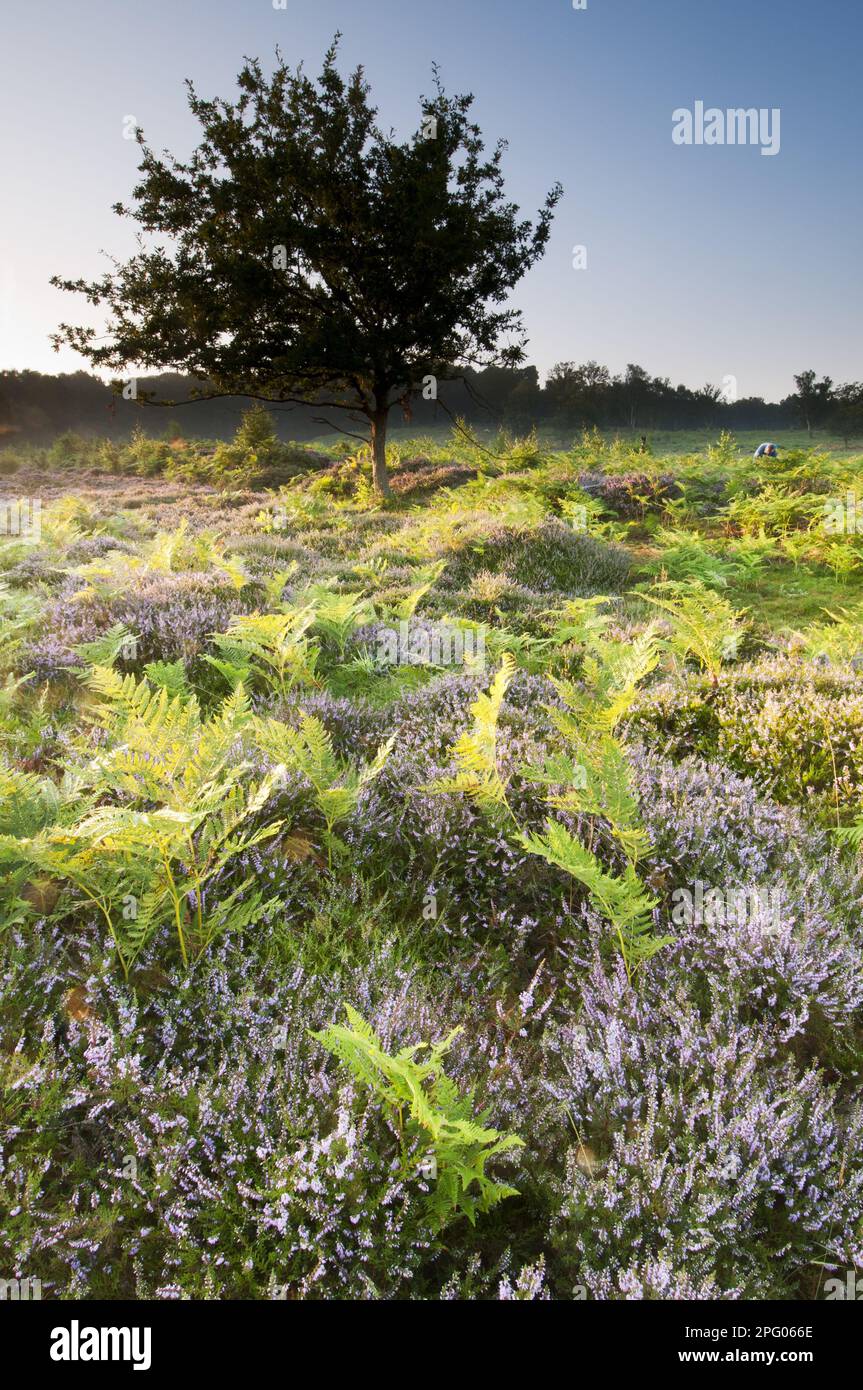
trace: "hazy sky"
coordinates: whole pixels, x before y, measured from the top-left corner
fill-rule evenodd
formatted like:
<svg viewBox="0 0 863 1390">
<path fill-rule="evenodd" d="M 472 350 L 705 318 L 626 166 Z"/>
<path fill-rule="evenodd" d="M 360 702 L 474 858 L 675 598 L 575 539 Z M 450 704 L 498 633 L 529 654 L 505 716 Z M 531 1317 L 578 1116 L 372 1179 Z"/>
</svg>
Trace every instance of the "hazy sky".
<svg viewBox="0 0 863 1390">
<path fill-rule="evenodd" d="M 810 366 L 841 381 L 863 377 L 859 264 L 863 202 L 860 78 L 863 2 L 856 0 L 591 0 L 579 11 L 570 0 L 288 0 L 284 10 L 267 0 L 2 0 L 3 79 L 0 88 L 3 206 L 0 222 L 0 367 L 75 370 L 87 364 L 68 349 L 56 355 L 46 339 L 58 321 L 98 322 L 84 302 L 49 287 L 50 274 L 96 276 L 107 265 L 101 251 L 123 256 L 132 250 L 133 224 L 112 215 L 111 203 L 129 197 L 139 147 L 123 137 L 124 118 L 134 116 L 152 145 L 187 156 L 198 130 L 186 107 L 183 78 L 192 76 L 202 96 L 231 95 L 243 54 L 270 60 L 278 43 L 290 64 L 302 58 L 314 74 L 335 29 L 343 30 L 343 64 L 364 63 L 382 124 L 404 135 L 415 129 L 419 94 L 430 89 L 430 62 L 438 60 L 449 91 L 474 91 L 476 117 L 489 140 L 508 138 L 507 189 L 525 212 L 533 213 L 556 178 L 566 187 L 546 256 L 517 291 L 530 339 L 529 357 L 544 373 L 555 361 L 597 359 L 620 371 L 630 361 L 693 386 L 734 376 L 740 393 L 779 398 L 793 390 L 792 373 Z M 676 145 L 672 139 L 672 112 L 704 106 L 781 109 L 781 148 L 773 158 L 750 145 Z M 587 247 L 587 269 L 572 268 L 575 245 Z"/>
</svg>

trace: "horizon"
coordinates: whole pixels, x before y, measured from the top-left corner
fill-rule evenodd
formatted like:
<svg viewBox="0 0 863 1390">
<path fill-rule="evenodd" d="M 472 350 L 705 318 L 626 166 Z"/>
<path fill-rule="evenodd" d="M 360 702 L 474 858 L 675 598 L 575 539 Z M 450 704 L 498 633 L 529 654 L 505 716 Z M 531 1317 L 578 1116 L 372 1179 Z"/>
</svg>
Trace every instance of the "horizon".
<svg viewBox="0 0 863 1390">
<path fill-rule="evenodd" d="M 4 23 L 8 49 L 41 54 L 39 82 L 23 61 L 8 76 L 2 100 L 6 183 L 19 191 L 0 233 L 0 369 L 58 374 L 91 370 L 70 348 L 55 354 L 47 338 L 61 320 L 100 323 L 95 310 L 49 286 L 50 274 L 93 277 L 105 267 L 98 248 L 122 258 L 134 248 L 133 225 L 113 215 L 112 203 L 128 199 L 137 174 L 139 147 L 123 135 L 133 117 L 152 146 L 186 157 L 198 139 L 182 82 L 189 77 L 202 95 L 232 97 L 243 55 L 258 56 L 269 69 L 278 45 L 291 66 L 300 61 L 315 75 L 335 31 L 341 29 L 340 68 L 364 65 L 382 125 L 404 136 L 415 127 L 419 96 L 431 86 L 431 62 L 438 61 L 447 91 L 475 93 L 474 113 L 489 147 L 504 137 L 506 192 L 531 217 L 556 179 L 565 186 L 547 251 L 510 300 L 524 313 L 527 364 L 536 366 L 542 382 L 556 362 L 598 360 L 618 375 L 629 361 L 691 388 L 732 379 L 737 396 L 779 401 L 793 392 L 793 374 L 809 368 L 843 382 L 861 376 L 855 330 L 862 302 L 856 270 L 856 232 L 863 204 L 858 183 L 844 176 L 863 132 L 854 99 L 861 14 L 848 0 L 828 0 L 816 9 L 800 0 L 764 0 L 756 16 L 742 0 L 728 0 L 721 23 L 682 0 L 585 0 L 547 0 L 538 10 L 480 0 L 467 16 L 450 0 L 434 7 L 384 0 L 365 14 L 341 0 L 322 0 L 312 11 L 279 9 L 267 0 L 238 12 L 224 0 L 190 0 L 180 16 L 162 0 L 150 4 L 146 28 L 133 6 L 93 0 L 84 12 L 57 12 L 46 30 L 42 13 L 13 0 Z M 747 145 L 732 143 L 734 111 L 760 113 L 762 121 Z M 681 144 L 682 111 L 693 112 L 692 144 Z"/>
<path fill-rule="evenodd" d="M 60 379 L 82 373 L 108 386 L 117 377 L 105 372 L 99 372 L 88 364 L 77 367 L 73 367 L 63 371 L 43 371 L 37 368 L 18 368 L 0 367 L 0 374 L 35 372 L 46 377 L 54 377 Z M 157 372 L 137 372 L 134 378 L 138 384 L 158 381 L 170 376 L 178 376 L 193 379 L 188 373 L 169 368 Z M 751 397 L 738 397 L 738 402 L 746 399 L 761 400 L 768 406 L 778 406 L 794 398 L 796 393 L 792 381 L 792 389 L 777 398 L 760 397 L 756 394 Z M 668 379 L 673 389 L 680 387 L 693 391 L 697 390 L 705 383 L 678 382 L 660 372 L 650 374 L 653 379 Z M 516 373 L 527 370 L 536 365 L 527 358 L 519 368 L 511 369 Z M 441 379 L 441 385 L 461 381 L 460 375 Z M 548 374 L 539 374 L 539 389 L 545 390 Z M 275 405 L 279 404 L 278 398 L 274 397 L 271 403 Z M 176 402 L 179 406 L 190 402 Z M 482 375 L 482 368 L 476 374 Z M 623 376 L 622 372 L 614 376 Z M 634 363 L 637 367 L 643 364 Z"/>
</svg>

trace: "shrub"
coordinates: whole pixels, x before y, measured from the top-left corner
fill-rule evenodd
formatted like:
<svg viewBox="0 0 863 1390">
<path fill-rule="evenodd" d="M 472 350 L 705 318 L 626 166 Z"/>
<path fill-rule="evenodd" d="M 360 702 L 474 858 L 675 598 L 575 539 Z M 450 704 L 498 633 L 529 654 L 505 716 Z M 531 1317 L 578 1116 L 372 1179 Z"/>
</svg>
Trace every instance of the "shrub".
<svg viewBox="0 0 863 1390">
<path fill-rule="evenodd" d="M 478 476 L 421 507 L 366 510 L 364 463 L 352 469 L 343 446 L 298 460 L 259 410 L 229 445 L 133 440 L 142 464 L 215 483 L 217 452 L 225 491 L 141 481 L 132 494 L 107 476 L 43 506 L 41 544 L 8 537 L 0 556 L 0 1110 L 0 1272 L 42 1280 L 46 1298 L 604 1299 L 811 1298 L 863 1258 L 863 1177 L 859 1084 L 863 1060 L 863 874 L 833 827 L 863 805 L 856 610 L 777 643 L 783 654 L 726 666 L 741 625 L 727 603 L 692 582 L 652 590 L 660 608 L 627 591 L 627 553 L 550 516 L 597 517 L 609 501 L 632 539 L 666 508 L 677 530 L 659 535 L 682 576 L 754 580 L 769 616 L 781 599 L 825 602 L 830 579 L 757 568 L 774 544 L 757 534 L 720 542 L 721 519 L 689 541 L 693 512 L 729 495 L 772 509 L 778 527 L 840 475 L 809 457 L 756 480 L 731 441 L 674 465 L 687 488 L 683 504 L 644 452 L 589 436 L 567 456 L 544 458 L 537 442 L 414 446 L 394 475 L 420 485 L 476 469 Z M 446 628 L 483 626 L 486 664 L 449 653 L 440 672 L 383 649 L 382 633 L 404 619 L 420 659 Z M 265 497 L 245 487 L 266 456 L 275 472 L 312 465 L 347 495 L 315 495 L 304 479 Z M 83 466 L 133 467 L 123 448 L 88 444 Z M 576 488 L 584 471 L 601 478 L 595 498 Z"/>
<path fill-rule="evenodd" d="M 619 518 L 623 520 L 637 519 L 642 520 L 649 514 L 661 514 L 665 509 L 667 502 L 683 497 L 683 490 L 672 474 L 664 474 L 656 476 L 634 473 L 607 475 L 595 473 L 582 473 L 578 479 L 580 488 L 591 497 L 599 501 Z"/>
<path fill-rule="evenodd" d="M 614 977 L 596 969 L 582 988 L 580 1013 L 552 1044 L 561 1068 L 548 1087 L 570 1117 L 575 1134 L 552 1236 L 567 1277 L 599 1297 L 624 1297 L 634 1272 L 661 1261 L 674 1282 L 751 1298 L 816 1297 L 824 1271 L 859 1265 L 863 1252 L 856 1232 L 863 1213 L 863 1171 L 853 1156 L 861 1140 L 862 1116 L 857 1108 L 839 1118 L 834 1092 L 814 1068 L 799 1072 L 793 1061 L 774 1062 L 769 1040 L 758 1028 L 742 1025 L 735 1013 L 718 1008 L 708 1019 L 679 992 L 670 994 L 663 979 L 659 989 L 630 990 L 622 966 Z"/>
<path fill-rule="evenodd" d="M 641 696 L 632 713 L 631 730 L 656 742 L 679 758 L 695 749 L 710 757 L 720 757 L 735 771 L 753 776 L 764 790 L 781 802 L 805 805 L 825 819 L 846 816 L 863 799 L 863 695 L 851 679 L 825 679 L 815 667 L 784 662 L 759 674 L 746 669 L 720 673 L 714 688 L 696 679 L 658 685 Z"/>
<path fill-rule="evenodd" d="M 171 456 L 171 447 L 167 441 L 149 438 L 141 424 L 134 426 L 130 440 L 120 455 L 122 465 L 145 477 L 158 476 L 165 471 Z"/>
<path fill-rule="evenodd" d="M 434 1297 L 471 1259 L 487 1269 L 475 1281 L 492 1295 L 505 1270 L 496 1213 L 451 1227 L 443 1249 L 427 1216 L 432 1181 L 417 1170 L 405 1174 L 392 1170 L 387 1109 L 366 1087 L 346 1079 L 339 1065 L 310 1035 L 337 1021 L 343 996 L 354 1000 L 391 1054 L 423 1037 L 445 1036 L 467 1015 L 463 1006 L 449 1007 L 382 943 L 366 965 L 313 978 L 298 968 L 279 981 L 261 975 L 260 956 L 224 945 L 202 964 L 194 984 L 146 968 L 138 972 L 134 994 L 103 974 L 93 958 L 73 991 L 68 990 L 68 941 L 40 928 L 35 935 L 7 934 L 3 944 L 2 1020 L 7 1037 L 40 1039 L 34 1047 L 14 1043 L 2 1062 L 8 1089 L 0 1149 L 0 1199 L 7 1216 L 0 1233 L 3 1269 L 41 1279 L 45 1297 L 208 1298 L 354 1298 Z M 468 1047 L 461 1038 L 451 1054 L 453 1082 L 464 1092 L 474 1086 L 501 1124 L 517 1125 L 535 1091 L 502 1024 Z"/>
<path fill-rule="evenodd" d="M 798 813 L 767 800 L 752 780 L 738 777 L 722 764 L 687 759 L 677 767 L 642 751 L 632 761 L 645 823 L 650 827 L 652 884 L 663 900 L 663 919 L 679 944 L 661 963 L 670 973 L 685 971 L 686 993 L 705 1006 L 720 998 L 745 1021 L 755 1024 L 767 1010 L 775 1028 L 774 1045 L 778 1054 L 791 1045 L 798 1056 L 827 1058 L 835 1069 L 853 1075 L 860 1061 L 856 1025 L 863 1002 L 863 938 L 858 930 L 861 878 L 832 845 L 826 832 L 809 828 Z M 759 890 L 770 898 L 746 913 L 674 925 L 671 911 L 676 888 L 692 888 L 696 881 L 724 892 Z"/>
<path fill-rule="evenodd" d="M 555 520 L 549 520 L 536 527 L 525 529 L 506 527 L 493 528 L 484 536 L 463 549 L 447 565 L 443 582 L 452 587 L 465 587 L 475 575 L 483 571 L 505 574 L 512 582 L 539 593 L 562 589 L 571 594 L 590 594 L 623 588 L 628 576 L 629 561 L 624 550 L 609 545 L 592 536 L 574 531 Z"/>
<path fill-rule="evenodd" d="M 117 623 L 124 625 L 136 638 L 136 654 L 132 669 L 151 660 L 175 660 L 181 658 L 191 662 L 210 646 L 212 634 L 226 629 L 234 615 L 250 611 L 256 595 L 240 591 L 220 577 L 191 573 L 141 577 L 135 587 L 110 597 L 93 596 L 78 600 L 72 598 L 80 583 L 67 583 L 47 609 L 42 631 L 21 654 L 22 669 L 32 670 L 43 680 L 81 664 L 73 649 L 82 643 L 92 641 Z"/>
</svg>

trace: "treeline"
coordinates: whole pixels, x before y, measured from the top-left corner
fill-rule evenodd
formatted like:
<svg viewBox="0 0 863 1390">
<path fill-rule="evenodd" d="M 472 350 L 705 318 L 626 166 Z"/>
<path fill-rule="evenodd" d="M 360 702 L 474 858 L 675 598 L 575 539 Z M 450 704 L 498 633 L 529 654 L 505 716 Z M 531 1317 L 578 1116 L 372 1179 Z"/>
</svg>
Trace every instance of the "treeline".
<svg viewBox="0 0 863 1390">
<path fill-rule="evenodd" d="M 408 423 L 418 431 L 462 417 L 475 426 L 499 425 L 522 433 L 538 425 L 566 435 L 588 428 L 639 430 L 715 429 L 776 431 L 791 428 L 824 429 L 847 438 L 863 436 L 863 383 L 836 385 L 808 370 L 795 377 L 796 391 L 778 403 L 759 398 L 729 399 L 733 392 L 710 384 L 696 390 L 652 375 L 633 363 L 619 376 L 593 361 L 578 365 L 568 362 L 556 364 L 542 387 L 536 368 L 466 370 L 460 379 L 439 382 L 434 400 L 430 386 L 406 403 L 402 421 L 395 412 L 391 424 Z M 244 398 L 225 397 L 172 405 L 144 404 L 140 394 L 152 392 L 157 401 L 188 401 L 197 382 L 178 374 L 164 374 L 138 380 L 138 399 L 124 399 L 98 378 L 83 371 L 55 376 L 27 370 L 0 372 L 0 435 L 4 442 L 40 442 L 66 431 L 125 439 L 138 424 L 154 435 L 179 432 L 189 437 L 227 439 L 235 433 L 248 402 Z M 333 417 L 323 408 L 312 406 L 272 407 L 280 438 L 301 440 L 324 434 Z"/>
</svg>

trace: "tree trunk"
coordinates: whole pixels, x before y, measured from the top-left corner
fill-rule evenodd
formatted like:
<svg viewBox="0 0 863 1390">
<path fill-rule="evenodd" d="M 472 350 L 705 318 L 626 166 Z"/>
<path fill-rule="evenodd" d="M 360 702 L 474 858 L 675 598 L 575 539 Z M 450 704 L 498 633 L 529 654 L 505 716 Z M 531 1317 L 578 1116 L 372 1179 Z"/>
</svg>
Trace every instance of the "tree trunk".
<svg viewBox="0 0 863 1390">
<path fill-rule="evenodd" d="M 375 490 L 383 497 L 391 497 L 392 493 L 389 482 L 386 461 L 386 438 L 389 406 L 377 410 L 371 419 L 371 440 L 373 459 L 373 474 Z"/>
</svg>

